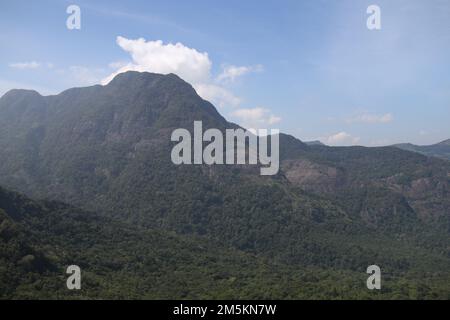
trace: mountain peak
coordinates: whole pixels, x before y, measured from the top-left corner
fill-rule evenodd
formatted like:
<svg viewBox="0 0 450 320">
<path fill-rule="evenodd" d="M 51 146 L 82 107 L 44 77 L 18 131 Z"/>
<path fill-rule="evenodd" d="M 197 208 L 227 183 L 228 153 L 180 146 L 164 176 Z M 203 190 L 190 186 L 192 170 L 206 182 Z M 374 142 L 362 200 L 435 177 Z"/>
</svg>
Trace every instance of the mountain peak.
<svg viewBox="0 0 450 320">
<path fill-rule="evenodd" d="M 126 71 L 115 76 L 106 86 L 106 87 L 110 86 L 114 87 L 118 86 L 122 86 L 129 87 L 133 85 L 141 86 L 144 85 L 150 85 L 154 84 L 159 81 L 165 81 L 170 82 L 177 83 L 188 86 L 191 88 L 193 87 L 174 73 L 164 74 L 146 72 L 130 71 Z"/>
<path fill-rule="evenodd" d="M 311 141 L 307 141 L 303 142 L 307 145 L 312 146 L 325 146 L 325 144 L 318 140 L 315 140 Z"/>
<path fill-rule="evenodd" d="M 42 95 L 38 92 L 36 90 L 22 89 L 12 89 L 8 91 L 0 98 L 11 99 L 25 98 L 34 97 L 42 97 Z"/>
</svg>

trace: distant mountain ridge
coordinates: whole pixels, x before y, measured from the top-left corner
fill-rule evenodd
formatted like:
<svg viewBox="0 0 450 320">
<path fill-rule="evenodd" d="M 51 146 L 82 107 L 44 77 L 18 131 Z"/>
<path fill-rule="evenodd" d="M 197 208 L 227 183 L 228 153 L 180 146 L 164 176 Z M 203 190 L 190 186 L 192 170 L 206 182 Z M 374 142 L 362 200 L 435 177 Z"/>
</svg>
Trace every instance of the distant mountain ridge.
<svg viewBox="0 0 450 320">
<path fill-rule="evenodd" d="M 448 139 L 443 141 L 437 144 L 441 145 L 450 145 L 450 139 Z"/>
<path fill-rule="evenodd" d="M 423 154 L 427 156 L 431 156 L 440 158 L 450 160 L 450 138 L 441 142 L 431 145 L 420 146 L 409 143 L 396 144 L 392 146 L 405 150 L 416 152 Z"/>
</svg>

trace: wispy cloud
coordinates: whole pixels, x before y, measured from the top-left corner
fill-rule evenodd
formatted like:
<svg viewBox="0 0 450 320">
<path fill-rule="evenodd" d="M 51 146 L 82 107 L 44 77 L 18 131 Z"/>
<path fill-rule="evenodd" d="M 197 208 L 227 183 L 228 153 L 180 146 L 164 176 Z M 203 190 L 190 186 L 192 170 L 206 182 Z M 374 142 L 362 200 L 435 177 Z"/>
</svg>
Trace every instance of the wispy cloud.
<svg viewBox="0 0 450 320">
<path fill-rule="evenodd" d="M 209 83 L 202 83 L 194 85 L 194 86 L 198 94 L 204 99 L 213 102 L 217 107 L 223 108 L 229 106 L 236 108 L 241 104 L 241 98 L 236 96 L 228 90 L 218 85 Z"/>
<path fill-rule="evenodd" d="M 352 135 L 344 131 L 342 131 L 335 134 L 330 135 L 326 137 L 321 137 L 314 140 L 318 140 L 328 145 L 335 146 L 355 145 L 356 143 L 357 145 L 360 140 L 360 138 Z"/>
<path fill-rule="evenodd" d="M 193 85 L 208 82 L 210 78 L 211 62 L 206 52 L 200 52 L 195 49 L 187 47 L 181 43 L 171 43 L 165 44 L 160 40 L 152 41 L 148 41 L 143 38 L 135 39 L 128 39 L 124 37 L 118 36 L 116 42 L 120 47 L 131 55 L 132 61 L 123 66 L 102 81 L 104 84 L 109 82 L 117 74 L 131 70 L 136 71 L 145 71 L 165 74 L 170 73 L 175 73 Z"/>
<path fill-rule="evenodd" d="M 346 119 L 347 124 L 348 123 L 355 123 L 376 124 L 383 124 L 388 123 L 393 121 L 394 119 L 393 115 L 390 113 L 382 114 L 378 114 L 362 113 L 364 114 L 359 114 L 353 117 Z"/>
<path fill-rule="evenodd" d="M 223 66 L 223 71 L 217 76 L 216 80 L 220 82 L 234 82 L 237 78 L 249 73 L 254 72 L 259 72 L 263 71 L 263 66 L 261 65 L 249 66 L 239 66 L 230 65 L 226 66 Z"/>
<path fill-rule="evenodd" d="M 10 62 L 9 67 L 17 69 L 36 69 L 40 67 L 41 67 L 41 63 L 35 61 L 31 61 L 29 62 L 23 62 L 11 63 Z"/>
<path fill-rule="evenodd" d="M 254 108 L 244 108 L 236 110 L 231 113 L 231 116 L 235 117 L 240 120 L 241 124 L 245 127 L 254 129 L 265 128 L 273 125 L 280 122 L 283 119 L 271 113 L 270 109 L 259 107 Z"/>
</svg>

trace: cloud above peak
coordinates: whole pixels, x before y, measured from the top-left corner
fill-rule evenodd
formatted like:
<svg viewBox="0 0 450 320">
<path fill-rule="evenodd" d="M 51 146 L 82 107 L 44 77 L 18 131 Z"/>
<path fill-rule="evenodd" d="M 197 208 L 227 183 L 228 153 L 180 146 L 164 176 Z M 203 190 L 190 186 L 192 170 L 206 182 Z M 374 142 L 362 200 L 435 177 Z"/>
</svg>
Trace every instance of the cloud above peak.
<svg viewBox="0 0 450 320">
<path fill-rule="evenodd" d="M 132 61 L 118 69 L 118 70 L 103 81 L 103 83 L 109 82 L 116 74 L 131 70 L 136 71 L 145 71 L 165 74 L 174 73 L 190 83 L 193 84 L 209 81 L 211 66 L 212 64 L 206 52 L 200 52 L 195 49 L 190 48 L 180 43 L 172 44 L 173 43 L 164 44 L 161 40 L 151 41 L 147 41 L 143 38 L 133 40 L 118 36 L 116 42 L 120 47 L 131 55 Z"/>
<path fill-rule="evenodd" d="M 129 71 L 151 72 L 165 74 L 172 73 L 176 74 L 193 86 L 201 97 L 210 101 L 220 107 L 229 106 L 235 107 L 240 104 L 240 99 L 233 95 L 230 91 L 214 82 L 211 73 L 212 63 L 207 52 L 201 52 L 193 48 L 190 48 L 181 43 L 170 43 L 164 44 L 162 40 L 148 41 L 143 38 L 135 39 L 128 39 L 119 35 L 115 41 L 122 49 L 130 54 L 132 61 L 127 63 L 110 64 L 119 68 L 110 75 L 102 80 L 102 84 L 108 84 L 117 74 Z"/>
<path fill-rule="evenodd" d="M 23 62 L 13 63 L 9 64 L 9 67 L 19 69 L 35 69 L 40 67 L 41 65 L 41 63 L 35 61 L 31 61 L 29 62 Z"/>
<path fill-rule="evenodd" d="M 242 99 L 233 94 L 226 86 L 233 82 L 239 77 L 252 72 L 259 72 L 263 70 L 263 65 L 246 66 L 226 65 L 222 66 L 222 71 L 216 77 L 212 73 L 212 63 L 207 52 L 201 52 L 193 48 L 188 47 L 181 43 L 164 43 L 160 40 L 148 41 L 143 38 L 133 39 L 118 36 L 116 42 L 123 50 L 130 54 L 132 61 L 124 62 L 112 62 L 109 67 L 116 70 L 100 82 L 104 85 L 108 83 L 118 74 L 128 71 L 150 72 L 163 74 L 174 73 L 191 84 L 200 96 L 220 108 L 232 107 L 236 111 L 231 114 L 243 122 L 243 125 L 250 125 L 259 128 L 264 124 L 269 125 L 279 122 L 280 118 L 270 113 L 270 110 L 262 108 L 244 109 L 239 109 Z"/>
</svg>

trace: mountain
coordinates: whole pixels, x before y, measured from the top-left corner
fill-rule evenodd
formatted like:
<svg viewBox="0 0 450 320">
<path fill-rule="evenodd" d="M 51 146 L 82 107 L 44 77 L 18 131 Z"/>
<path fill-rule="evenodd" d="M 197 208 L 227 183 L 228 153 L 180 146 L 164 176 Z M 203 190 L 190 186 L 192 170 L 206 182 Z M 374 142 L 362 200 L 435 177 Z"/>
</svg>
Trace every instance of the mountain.
<svg viewBox="0 0 450 320">
<path fill-rule="evenodd" d="M 304 143 L 310 146 L 318 145 L 320 146 L 324 146 L 326 145 L 321 142 L 322 141 L 317 140 L 313 140 L 315 141 L 305 141 Z"/>
<path fill-rule="evenodd" d="M 431 156 L 440 158 L 450 160 L 450 139 L 432 145 L 424 146 L 420 146 L 408 143 L 398 144 L 392 146 L 402 149 L 415 152 L 423 154 L 427 156 Z"/>
<path fill-rule="evenodd" d="M 367 292 L 364 279 L 367 266 L 377 263 L 389 277 L 386 283 L 388 296 L 415 298 L 422 296 L 448 299 L 449 285 L 450 261 L 448 250 L 450 246 L 450 162 L 391 147 L 377 148 L 310 146 L 289 135 L 280 134 L 281 169 L 276 176 L 260 176 L 258 167 L 249 165 L 174 165 L 169 157 L 174 144 L 169 137 L 175 128 L 192 129 L 194 120 L 202 120 L 204 128 L 238 128 L 235 124 L 227 122 L 210 103 L 200 98 L 191 86 L 175 75 L 128 72 L 118 75 L 109 85 L 69 89 L 58 95 L 45 97 L 34 91 L 12 90 L 0 98 L 0 184 L 35 199 L 48 199 L 65 203 L 108 220 L 103 225 L 119 223 L 133 229 L 156 230 L 162 239 L 168 235 L 189 239 L 194 238 L 201 243 L 218 243 L 221 248 L 279 266 L 278 278 L 289 279 L 292 269 L 304 274 L 309 270 L 335 279 L 336 273 L 348 275 L 331 287 L 341 292 L 350 286 L 348 297 L 367 297 L 361 292 Z M 273 293 L 272 297 L 329 297 L 324 282 L 307 291 Z M 256 289 L 235 288 L 234 295 L 249 297 L 249 292 L 261 292 Z M 230 258 L 230 263 L 217 262 L 225 268 L 242 265 Z M 202 284 L 197 284 L 185 294 L 190 297 Z M 195 253 L 187 251 L 186 256 L 197 262 Z M 174 244 L 174 252 L 182 256 L 183 250 Z M 114 252 L 112 244 L 102 249 Z M 117 244 L 127 241 L 125 236 Z"/>
</svg>

